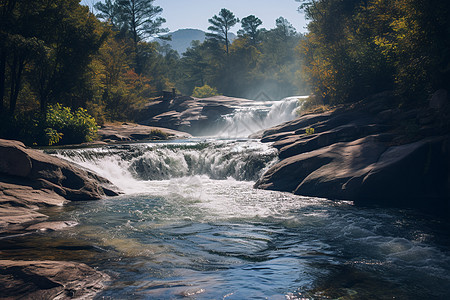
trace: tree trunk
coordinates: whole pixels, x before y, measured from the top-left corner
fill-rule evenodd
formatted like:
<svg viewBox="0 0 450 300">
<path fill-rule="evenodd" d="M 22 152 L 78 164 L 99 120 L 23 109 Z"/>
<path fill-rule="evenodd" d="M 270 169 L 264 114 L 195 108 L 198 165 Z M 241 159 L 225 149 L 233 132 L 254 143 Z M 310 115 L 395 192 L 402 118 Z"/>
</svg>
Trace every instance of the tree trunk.
<svg viewBox="0 0 450 300">
<path fill-rule="evenodd" d="M 21 82 L 23 70 L 24 70 L 25 63 L 25 59 L 21 58 L 20 58 L 19 54 L 15 53 L 13 59 L 13 63 L 11 67 L 11 81 L 10 100 L 9 113 L 12 117 L 14 114 L 20 89 Z"/>
<path fill-rule="evenodd" d="M 228 35 L 228 31 L 226 28 L 225 33 L 225 37 L 226 49 L 226 53 L 228 57 L 229 51 L 229 47 L 228 43 L 229 45 Z"/>
</svg>

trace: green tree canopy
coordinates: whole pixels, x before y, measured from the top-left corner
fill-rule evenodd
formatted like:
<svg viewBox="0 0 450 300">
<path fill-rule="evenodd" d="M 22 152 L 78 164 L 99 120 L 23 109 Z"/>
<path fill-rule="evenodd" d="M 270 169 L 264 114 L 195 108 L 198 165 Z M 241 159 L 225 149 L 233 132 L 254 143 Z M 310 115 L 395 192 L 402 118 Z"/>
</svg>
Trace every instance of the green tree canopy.
<svg viewBox="0 0 450 300">
<path fill-rule="evenodd" d="M 231 28 L 236 25 L 239 20 L 232 12 L 227 9 L 223 8 L 219 13 L 219 15 L 215 15 L 207 21 L 212 25 L 207 28 L 212 32 L 206 34 L 207 38 L 210 39 L 215 40 L 225 45 L 227 55 L 229 52 L 229 33 Z"/>
<path fill-rule="evenodd" d="M 115 30 L 128 33 L 133 41 L 135 59 L 135 69 L 138 74 L 142 73 L 144 69 L 144 61 L 147 54 L 144 49 L 140 49 L 139 43 L 146 40 L 147 38 L 159 35 L 159 34 L 168 32 L 168 29 L 162 28 L 162 24 L 167 21 L 159 15 L 162 13 L 162 8 L 153 4 L 155 0 L 118 0 L 114 1 L 108 0 L 104 3 L 98 2 L 93 6 L 99 11 L 97 17 L 111 24 Z"/>
<path fill-rule="evenodd" d="M 253 15 L 251 15 L 242 19 L 241 22 L 242 29 L 237 32 L 241 36 L 248 36 L 250 39 L 253 45 L 255 45 L 259 42 L 259 38 L 261 30 L 257 28 L 261 25 L 262 25 L 262 21 L 258 18 Z"/>
<path fill-rule="evenodd" d="M 307 39 L 302 45 L 300 52 L 306 62 L 304 70 L 317 95 L 334 102 L 355 101 L 375 93 L 387 90 L 395 90 L 403 101 L 409 103 L 426 100 L 429 94 L 439 89 L 450 87 L 450 38 L 450 17 L 450 1 L 428 0 L 351 0 L 347 1 L 335 0 L 295 0 L 303 3 L 300 7 L 309 19 Z"/>
</svg>

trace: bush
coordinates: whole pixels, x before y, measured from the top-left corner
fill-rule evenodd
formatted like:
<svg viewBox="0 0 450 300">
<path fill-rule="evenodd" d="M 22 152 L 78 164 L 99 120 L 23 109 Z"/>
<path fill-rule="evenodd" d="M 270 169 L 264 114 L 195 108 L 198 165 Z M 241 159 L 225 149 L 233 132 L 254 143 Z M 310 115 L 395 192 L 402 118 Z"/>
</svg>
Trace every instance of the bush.
<svg viewBox="0 0 450 300">
<path fill-rule="evenodd" d="M 0 115 L 0 138 L 19 140 L 23 142 L 27 145 L 40 146 L 45 146 L 59 144 L 74 144 L 92 141 L 96 136 L 97 128 L 97 124 L 94 118 L 88 114 L 84 108 L 78 108 L 74 113 L 70 108 L 58 104 L 49 107 L 46 114 L 30 111 L 21 113 L 14 116 Z"/>
<path fill-rule="evenodd" d="M 48 108 L 45 122 L 46 134 L 52 138 L 47 141 L 49 145 L 60 142 L 60 144 L 73 144 L 91 141 L 95 138 L 97 130 L 97 124 L 94 118 L 88 114 L 86 109 L 80 107 L 73 113 L 69 107 L 64 107 L 59 103 Z M 59 140 L 55 135 L 55 130 L 61 138 Z M 50 135 L 47 134 L 48 131 Z"/>
<path fill-rule="evenodd" d="M 150 139 L 157 140 L 167 140 L 169 138 L 169 134 L 159 129 L 152 129 L 150 135 Z"/>
<path fill-rule="evenodd" d="M 205 98 L 214 96 L 218 95 L 218 93 L 217 89 L 206 84 L 201 87 L 195 87 L 193 92 L 192 97 L 201 98 Z"/>
</svg>

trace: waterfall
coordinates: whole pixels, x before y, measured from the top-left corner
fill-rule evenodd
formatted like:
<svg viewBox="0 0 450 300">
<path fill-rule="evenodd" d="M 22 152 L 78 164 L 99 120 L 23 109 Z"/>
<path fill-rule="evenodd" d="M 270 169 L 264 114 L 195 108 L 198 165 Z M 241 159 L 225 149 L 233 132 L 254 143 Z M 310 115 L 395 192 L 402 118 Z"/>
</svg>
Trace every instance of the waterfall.
<svg viewBox="0 0 450 300">
<path fill-rule="evenodd" d="M 223 117 L 224 125 L 221 131 L 216 135 L 220 137 L 246 137 L 257 132 L 288 121 L 293 120 L 296 116 L 298 108 L 308 96 L 291 96 L 278 101 L 255 101 L 251 103 L 247 103 L 237 108 L 234 112 Z"/>
<path fill-rule="evenodd" d="M 256 181 L 264 171 L 277 161 L 276 151 L 267 145 L 252 140 L 240 141 L 213 141 L 199 141 L 145 144 L 121 145 L 98 148 L 80 149 L 65 149 L 51 150 L 47 152 L 75 163 L 93 171 L 106 178 L 125 191 L 135 192 L 143 182 L 153 180 L 163 180 L 201 175 L 207 176 L 211 179 L 226 179 L 231 178 L 246 181 Z"/>
</svg>

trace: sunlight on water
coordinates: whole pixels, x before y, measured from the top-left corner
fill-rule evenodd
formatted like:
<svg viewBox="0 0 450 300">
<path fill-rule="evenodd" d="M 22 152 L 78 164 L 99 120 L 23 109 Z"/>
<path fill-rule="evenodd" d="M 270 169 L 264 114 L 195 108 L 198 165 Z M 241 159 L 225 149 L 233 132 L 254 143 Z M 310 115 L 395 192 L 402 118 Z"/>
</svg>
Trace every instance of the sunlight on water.
<svg viewBox="0 0 450 300">
<path fill-rule="evenodd" d="M 60 247 L 61 242 L 40 244 L 40 251 L 59 254 L 58 260 L 82 256 L 92 265 L 109 273 L 114 279 L 100 297 L 111 299 L 326 299 L 334 298 L 353 299 L 408 299 L 423 298 L 444 299 L 450 289 L 450 256 L 447 233 L 436 230 L 432 222 L 421 216 L 407 211 L 383 209 L 354 208 L 351 202 L 334 202 L 323 199 L 297 196 L 287 193 L 253 189 L 254 179 L 277 160 L 276 155 L 268 146 L 252 140 L 213 141 L 206 141 L 114 146 L 97 149 L 57 150 L 54 154 L 80 164 L 105 176 L 125 191 L 124 195 L 95 202 L 73 203 L 53 218 L 76 221 L 81 225 L 53 234 L 53 238 L 75 245 L 75 249 L 86 249 L 76 256 L 71 251 L 54 252 L 53 245 Z M 151 175 L 159 172 L 167 175 Z M 174 170 L 167 166 L 178 166 Z"/>
</svg>

